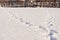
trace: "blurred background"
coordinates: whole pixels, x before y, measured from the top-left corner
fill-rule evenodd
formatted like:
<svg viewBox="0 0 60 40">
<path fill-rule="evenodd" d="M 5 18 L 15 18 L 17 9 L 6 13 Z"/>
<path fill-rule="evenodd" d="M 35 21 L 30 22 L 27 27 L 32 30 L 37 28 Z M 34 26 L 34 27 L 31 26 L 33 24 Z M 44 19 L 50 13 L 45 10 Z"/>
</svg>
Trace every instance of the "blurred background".
<svg viewBox="0 0 60 40">
<path fill-rule="evenodd" d="M 0 0 L 0 6 L 3 7 L 51 7 L 60 8 L 60 0 Z"/>
</svg>

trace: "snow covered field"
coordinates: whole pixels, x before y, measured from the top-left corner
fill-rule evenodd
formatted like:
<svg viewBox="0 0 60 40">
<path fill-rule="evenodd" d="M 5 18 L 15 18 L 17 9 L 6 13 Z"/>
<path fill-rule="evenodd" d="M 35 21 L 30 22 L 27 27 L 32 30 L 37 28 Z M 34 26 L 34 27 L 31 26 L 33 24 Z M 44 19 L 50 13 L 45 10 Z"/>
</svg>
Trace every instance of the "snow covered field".
<svg viewBox="0 0 60 40">
<path fill-rule="evenodd" d="M 54 33 L 54 37 L 58 38 L 56 39 L 59 40 L 60 36 L 60 9 L 55 8 L 51 9 L 53 8 L 0 8 L 0 40 L 50 40 L 50 35 L 49 37 L 50 29 L 48 27 L 49 24 L 48 24 L 51 20 L 52 22 L 50 23 L 54 25 L 50 28 L 55 30 L 59 33 Z"/>
</svg>

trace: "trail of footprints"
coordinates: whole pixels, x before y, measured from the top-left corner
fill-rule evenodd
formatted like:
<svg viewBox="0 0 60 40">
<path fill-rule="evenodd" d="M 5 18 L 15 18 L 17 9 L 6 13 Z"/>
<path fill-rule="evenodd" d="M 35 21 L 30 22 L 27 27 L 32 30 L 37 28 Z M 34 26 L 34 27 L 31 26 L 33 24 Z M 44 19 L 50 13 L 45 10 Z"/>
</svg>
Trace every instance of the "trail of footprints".
<svg viewBox="0 0 60 40">
<path fill-rule="evenodd" d="M 25 24 L 29 26 L 30 27 L 35 27 L 34 23 L 33 25 L 32 23 L 26 21 L 25 23 L 23 19 L 24 18 L 18 18 L 15 13 L 10 13 L 11 17 L 15 18 L 17 21 Z M 45 31 L 48 32 L 48 31 L 45 27 L 38 25 L 40 26 L 36 26 L 37 27 L 40 28 Z"/>
</svg>

